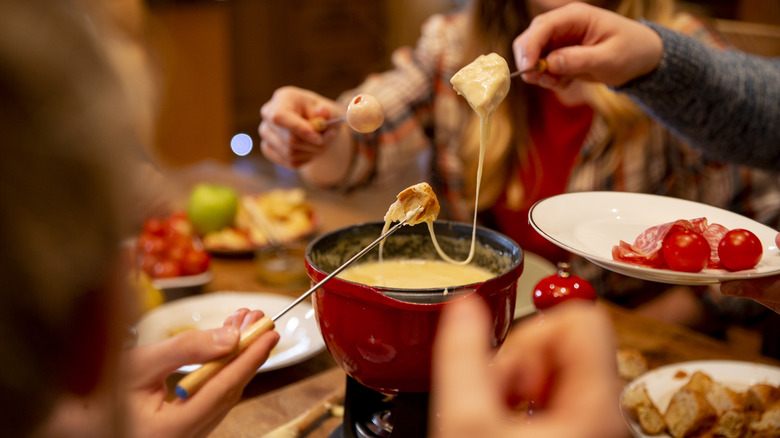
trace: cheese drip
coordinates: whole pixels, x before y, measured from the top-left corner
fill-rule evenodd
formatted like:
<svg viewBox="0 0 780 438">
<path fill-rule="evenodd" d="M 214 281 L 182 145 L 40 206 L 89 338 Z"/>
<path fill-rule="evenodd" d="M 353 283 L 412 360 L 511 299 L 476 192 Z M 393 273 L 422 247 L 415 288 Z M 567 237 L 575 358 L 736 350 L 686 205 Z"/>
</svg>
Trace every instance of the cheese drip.
<svg viewBox="0 0 780 438">
<path fill-rule="evenodd" d="M 446 260 L 463 265 L 468 264 L 475 254 L 477 214 L 485 151 L 490 139 L 490 135 L 494 113 L 509 92 L 510 84 L 510 74 L 507 62 L 499 54 L 491 53 L 487 55 L 482 55 L 456 73 L 451 79 L 451 83 L 455 91 L 466 99 L 468 103 L 480 118 L 480 146 L 476 187 L 471 248 L 468 257 L 460 262 L 456 262 L 443 254 L 436 241 L 431 223 L 429 226 L 434 243 L 440 254 Z"/>
<path fill-rule="evenodd" d="M 476 247 L 477 209 L 486 147 L 489 142 L 493 118 L 495 112 L 508 93 L 510 85 L 510 73 L 506 60 L 496 53 L 490 53 L 479 57 L 456 73 L 451 79 L 454 90 L 465 98 L 480 119 L 480 145 L 471 244 L 469 254 L 465 260 L 457 261 L 447 255 L 440 246 L 435 234 L 433 223 L 439 212 L 438 201 L 430 186 L 426 183 L 421 183 L 406 189 L 397 196 L 398 200 L 390 207 L 384 219 L 383 235 L 389 229 L 392 222 L 406 219 L 409 226 L 426 221 L 434 245 L 440 257 L 452 265 L 467 265 L 472 261 Z M 379 261 L 381 264 L 384 241 L 380 243 Z"/>
</svg>

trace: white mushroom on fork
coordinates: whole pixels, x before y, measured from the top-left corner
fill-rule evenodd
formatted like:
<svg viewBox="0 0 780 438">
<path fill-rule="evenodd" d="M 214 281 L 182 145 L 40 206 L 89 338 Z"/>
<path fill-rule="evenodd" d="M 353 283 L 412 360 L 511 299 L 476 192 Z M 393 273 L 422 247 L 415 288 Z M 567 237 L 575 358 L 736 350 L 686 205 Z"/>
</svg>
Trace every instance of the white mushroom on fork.
<svg viewBox="0 0 780 438">
<path fill-rule="evenodd" d="M 376 97 L 366 94 L 360 94 L 351 100 L 346 112 L 346 120 L 349 126 L 354 130 L 360 133 L 370 133 L 375 131 L 381 126 L 384 121 L 384 111 L 382 106 Z"/>
</svg>

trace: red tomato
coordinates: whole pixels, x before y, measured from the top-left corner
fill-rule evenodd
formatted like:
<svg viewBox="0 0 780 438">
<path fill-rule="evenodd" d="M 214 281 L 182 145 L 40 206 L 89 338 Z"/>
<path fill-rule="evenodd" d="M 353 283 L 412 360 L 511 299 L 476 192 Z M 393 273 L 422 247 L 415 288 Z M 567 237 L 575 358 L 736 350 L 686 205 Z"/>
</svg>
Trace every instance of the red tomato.
<svg viewBox="0 0 780 438">
<path fill-rule="evenodd" d="M 740 270 L 751 269 L 761 260 L 763 251 L 761 242 L 754 233 L 745 229 L 733 229 L 726 233 L 718 245 L 718 255 L 723 266 L 732 271 Z"/>
<path fill-rule="evenodd" d="M 196 275 L 205 272 L 208 268 L 210 261 L 210 257 L 208 253 L 202 250 L 190 249 L 185 252 L 183 259 L 181 260 L 182 274 L 185 275 Z"/>
<path fill-rule="evenodd" d="M 177 277 L 181 275 L 181 268 L 180 264 L 173 260 L 161 260 L 156 263 L 153 266 L 151 277 L 156 278 L 166 278 Z"/>
<path fill-rule="evenodd" d="M 142 234 L 138 240 L 138 247 L 141 252 L 147 254 L 157 254 L 161 253 L 166 250 L 167 245 L 166 240 L 162 237 L 157 236 L 148 234 Z"/>
<path fill-rule="evenodd" d="M 169 228 L 171 229 L 173 233 L 186 236 L 192 236 L 193 233 L 192 226 L 184 213 L 177 213 L 170 216 L 167 220 Z"/>
<path fill-rule="evenodd" d="M 151 218 L 146 221 L 143 226 L 143 233 L 146 234 L 159 237 L 164 237 L 168 232 L 168 228 L 169 226 L 166 220 L 162 219 L 155 218 Z"/>
<path fill-rule="evenodd" d="M 676 271 L 690 272 L 694 273 L 700 271 L 707 266 L 710 257 L 711 251 L 709 244 L 701 234 L 692 231 L 684 230 L 673 233 L 664 240 L 662 250 L 662 254 L 669 268 Z"/>
<path fill-rule="evenodd" d="M 183 260 L 188 251 L 192 248 L 191 242 L 173 242 L 169 247 L 167 251 L 167 258 L 173 260 L 179 261 Z"/>
<path fill-rule="evenodd" d="M 537 283 L 534 289 L 533 296 L 533 300 L 534 304 L 537 309 L 545 309 L 566 300 L 573 299 L 577 299 L 596 300 L 597 296 L 595 290 L 591 284 L 583 278 L 570 274 L 569 269 L 569 265 L 565 263 L 558 263 L 559 270 L 558 273 L 544 278 Z"/>
<path fill-rule="evenodd" d="M 154 276 L 154 266 L 160 260 L 158 256 L 154 254 L 143 254 L 141 257 L 141 270 L 150 276 Z"/>
<path fill-rule="evenodd" d="M 164 218 L 150 218 L 144 224 L 143 229 L 138 238 L 137 246 L 140 256 L 140 268 L 153 278 L 164 278 L 177 277 L 183 275 L 195 275 L 207 271 L 211 256 L 202 249 L 202 243 L 193 241 L 192 228 L 183 212 Z"/>
</svg>

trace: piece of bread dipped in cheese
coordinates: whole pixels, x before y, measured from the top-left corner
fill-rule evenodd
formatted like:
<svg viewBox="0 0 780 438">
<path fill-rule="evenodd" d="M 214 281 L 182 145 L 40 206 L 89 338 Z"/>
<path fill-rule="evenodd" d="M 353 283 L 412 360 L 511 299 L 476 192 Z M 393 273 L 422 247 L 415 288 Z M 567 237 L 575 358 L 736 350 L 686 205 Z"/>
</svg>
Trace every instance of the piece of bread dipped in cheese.
<svg viewBox="0 0 780 438">
<path fill-rule="evenodd" d="M 407 220 L 407 225 L 415 225 L 422 222 L 433 222 L 438 216 L 440 209 L 437 197 L 428 183 L 423 182 L 407 188 L 400 192 L 397 196 L 397 201 L 390 206 L 384 218 L 386 222 L 402 221 L 419 207 L 423 207 L 420 210 Z"/>
</svg>

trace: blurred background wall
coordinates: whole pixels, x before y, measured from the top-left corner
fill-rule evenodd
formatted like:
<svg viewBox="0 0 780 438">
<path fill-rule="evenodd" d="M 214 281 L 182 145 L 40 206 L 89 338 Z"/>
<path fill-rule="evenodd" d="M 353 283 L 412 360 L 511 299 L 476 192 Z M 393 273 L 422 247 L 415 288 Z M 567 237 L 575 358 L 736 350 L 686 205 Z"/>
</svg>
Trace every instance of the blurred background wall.
<svg viewBox="0 0 780 438">
<path fill-rule="evenodd" d="M 260 120 L 259 109 L 271 96 L 273 90 L 284 85 L 295 85 L 313 90 L 333 99 L 341 92 L 356 85 L 369 73 L 388 68 L 391 50 L 402 45 L 413 45 L 418 36 L 421 23 L 431 14 L 456 8 L 464 0 L 145 0 L 152 19 L 152 41 L 157 50 L 166 92 L 163 97 L 156 146 L 159 158 L 168 165 L 179 166 L 207 159 L 229 162 L 235 158 L 229 147 L 230 139 L 237 133 L 247 133 L 255 142 L 254 155 L 259 155 L 257 130 Z M 691 0 L 685 3 L 701 14 L 713 18 L 713 23 L 744 43 L 743 50 L 753 47 L 780 52 L 780 0 Z"/>
</svg>

